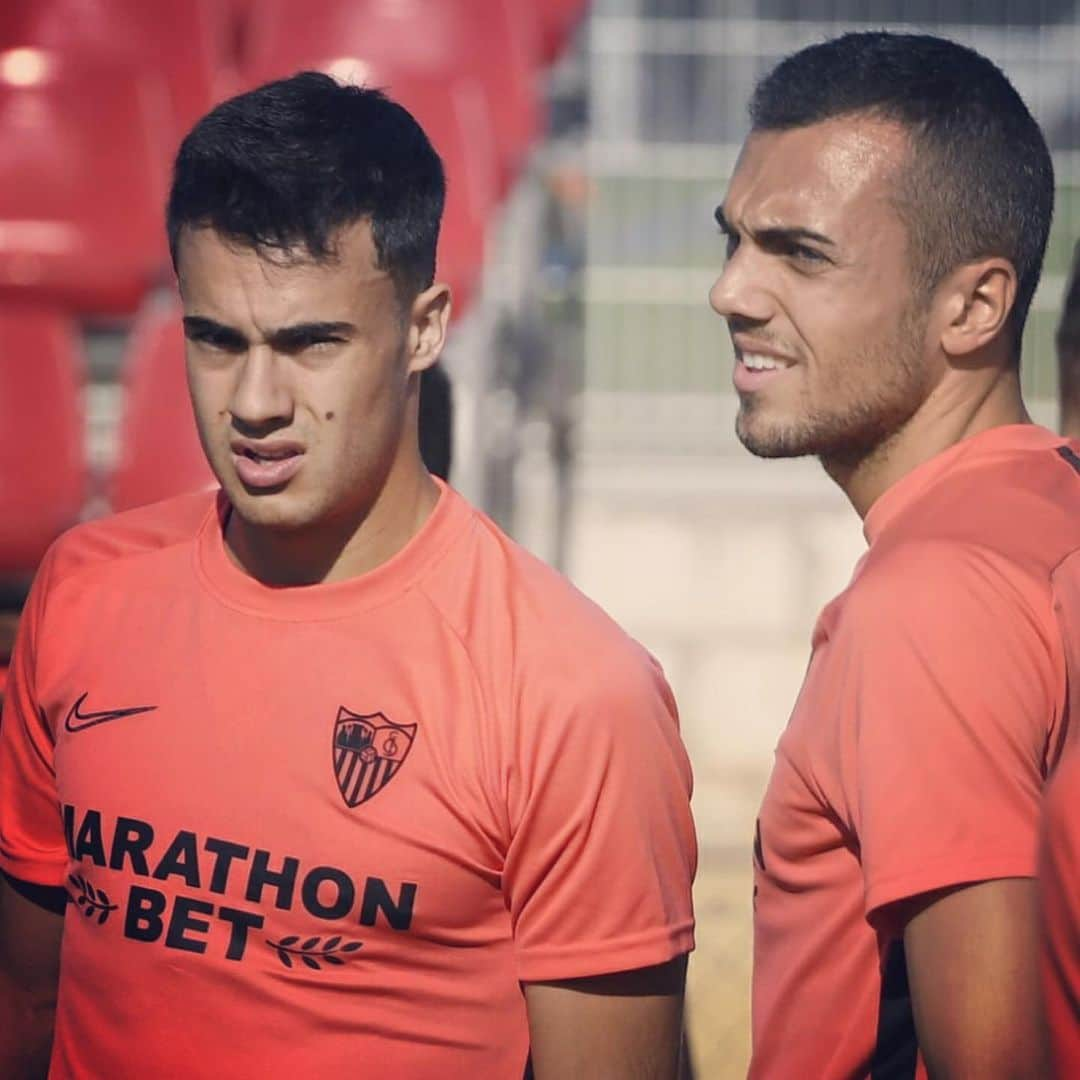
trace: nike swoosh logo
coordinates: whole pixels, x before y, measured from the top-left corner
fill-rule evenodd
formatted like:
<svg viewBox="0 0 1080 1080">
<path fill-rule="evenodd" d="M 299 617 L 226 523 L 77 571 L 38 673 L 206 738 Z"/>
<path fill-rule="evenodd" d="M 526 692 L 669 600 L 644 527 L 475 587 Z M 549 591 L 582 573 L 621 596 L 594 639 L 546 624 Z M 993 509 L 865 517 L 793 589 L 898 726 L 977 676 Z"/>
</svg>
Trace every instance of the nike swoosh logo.
<svg viewBox="0 0 1080 1080">
<path fill-rule="evenodd" d="M 79 697 L 67 714 L 64 725 L 67 731 L 75 733 L 103 723 L 157 710 L 158 706 L 144 706 L 84 713 L 79 711 L 88 696 L 87 692 Z"/>
</svg>

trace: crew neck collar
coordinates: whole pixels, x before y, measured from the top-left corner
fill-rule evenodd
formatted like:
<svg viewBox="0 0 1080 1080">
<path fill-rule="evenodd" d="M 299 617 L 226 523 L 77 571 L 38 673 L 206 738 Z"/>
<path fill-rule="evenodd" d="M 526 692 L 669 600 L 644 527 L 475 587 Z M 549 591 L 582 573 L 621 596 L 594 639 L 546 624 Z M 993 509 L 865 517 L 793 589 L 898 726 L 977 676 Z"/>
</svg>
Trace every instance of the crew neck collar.
<svg viewBox="0 0 1080 1080">
<path fill-rule="evenodd" d="M 275 586 L 262 583 L 234 563 L 225 547 L 224 526 L 232 507 L 223 492 L 219 493 L 199 532 L 196 545 L 196 556 L 200 577 L 212 593 L 232 608 L 255 614 L 288 620 L 327 620 L 346 617 L 360 610 L 377 606 L 402 594 L 437 560 L 453 538 L 461 532 L 471 515 L 470 507 L 454 490 L 437 478 L 433 478 L 439 488 L 439 497 L 434 508 L 416 534 L 390 559 L 368 572 L 338 582 L 300 586 Z"/>
<path fill-rule="evenodd" d="M 962 440 L 912 470 L 895 483 L 874 502 L 864 520 L 863 532 L 868 543 L 872 545 L 893 520 L 945 476 L 956 469 L 1001 452 L 1052 449 L 1068 442 L 1065 438 L 1033 423 L 996 426 Z"/>
</svg>

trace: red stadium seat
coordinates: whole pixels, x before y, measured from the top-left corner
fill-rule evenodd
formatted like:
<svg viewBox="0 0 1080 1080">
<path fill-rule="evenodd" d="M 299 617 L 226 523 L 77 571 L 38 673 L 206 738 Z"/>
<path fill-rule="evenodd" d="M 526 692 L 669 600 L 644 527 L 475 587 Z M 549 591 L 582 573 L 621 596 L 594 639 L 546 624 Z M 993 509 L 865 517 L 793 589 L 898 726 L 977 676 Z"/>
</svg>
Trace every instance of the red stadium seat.
<svg viewBox="0 0 1080 1080">
<path fill-rule="evenodd" d="M 62 54 L 28 48 L 0 52 L 0 298 L 48 300 L 87 314 L 124 314 L 134 310 L 144 290 L 158 277 L 167 257 L 162 218 L 166 178 L 160 139 L 167 126 L 167 103 L 155 93 L 155 84 L 142 80 L 130 69 L 72 60 Z"/>
<path fill-rule="evenodd" d="M 302 68 L 326 64 L 336 58 L 358 57 L 384 71 L 450 81 L 462 75 L 476 80 L 484 91 L 499 154 L 499 186 L 502 191 L 511 183 L 539 130 L 540 108 L 536 84 L 539 55 L 539 28 L 531 5 L 515 0 L 306 0 L 302 5 L 290 0 L 262 0 L 254 10 L 242 71 L 251 84 L 290 74 Z"/>
<path fill-rule="evenodd" d="M 534 5 L 539 21 L 542 57 L 548 63 L 553 62 L 563 50 L 570 36 L 582 18 L 588 6 L 587 0 L 542 0 Z"/>
<path fill-rule="evenodd" d="M 438 246 L 437 276 L 452 287 L 454 315 L 460 316 L 469 308 L 483 267 L 487 224 L 495 205 L 495 157 L 493 140 L 478 87 L 462 79 L 449 88 L 439 80 L 402 77 L 379 79 L 374 71 L 373 84 L 381 86 L 412 113 L 427 132 L 443 161 L 447 177 L 447 199 Z"/>
<path fill-rule="evenodd" d="M 94 63 L 121 63 L 165 80 L 174 119 L 164 145 L 171 156 L 183 134 L 221 97 L 233 88 L 230 12 L 220 0 L 6 0 L 0 7 L 0 49 L 33 46 L 79 57 Z"/>
<path fill-rule="evenodd" d="M 84 430 L 81 396 L 84 362 L 77 345 L 76 329 L 67 317 L 47 309 L 0 307 L 0 576 L 9 580 L 30 577 L 51 540 L 77 521 L 87 491 L 83 448 Z"/>
<path fill-rule="evenodd" d="M 108 497 L 113 510 L 124 510 L 217 483 L 203 454 L 192 413 L 186 380 L 184 342 L 180 311 L 173 302 L 164 303 L 154 298 L 138 315 L 128 344 L 124 367 L 125 401 L 119 431 L 119 453 L 117 467 L 108 486 Z"/>
<path fill-rule="evenodd" d="M 455 314 L 459 316 L 469 307 L 483 265 L 486 225 L 496 206 L 497 149 L 480 83 L 461 74 L 447 80 L 428 74 L 417 74 L 418 68 L 400 67 L 333 48 L 317 34 L 311 33 L 310 51 L 302 54 L 296 66 L 328 71 L 339 79 L 382 88 L 412 112 L 427 132 L 443 160 L 448 180 L 447 204 L 439 242 L 438 277 L 452 286 Z M 276 76 L 279 72 L 266 70 L 255 81 Z M 320 42 L 323 52 L 315 51 Z"/>
</svg>

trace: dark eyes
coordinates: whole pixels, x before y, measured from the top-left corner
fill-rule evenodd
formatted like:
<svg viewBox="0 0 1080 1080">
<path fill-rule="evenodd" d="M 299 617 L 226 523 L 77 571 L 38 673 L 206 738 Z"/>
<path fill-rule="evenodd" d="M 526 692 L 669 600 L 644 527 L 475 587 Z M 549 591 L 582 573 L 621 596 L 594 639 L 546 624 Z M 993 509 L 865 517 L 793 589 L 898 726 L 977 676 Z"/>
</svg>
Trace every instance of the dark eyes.
<svg viewBox="0 0 1080 1080">
<path fill-rule="evenodd" d="M 816 249 L 799 244 L 791 244 L 787 255 L 790 257 L 806 263 L 824 263 L 828 261 L 825 255 Z"/>
<path fill-rule="evenodd" d="M 827 264 L 832 260 L 818 249 L 790 240 L 765 236 L 758 239 L 759 246 L 767 252 L 806 266 L 815 266 Z M 740 246 L 740 236 L 733 230 L 720 226 L 718 231 L 723 238 L 725 246 L 725 258 L 730 260 Z"/>
<path fill-rule="evenodd" d="M 739 237 L 734 231 L 722 225 L 718 225 L 717 231 L 722 238 L 725 246 L 725 258 L 730 259 L 734 254 L 739 244 Z"/>
<path fill-rule="evenodd" d="M 246 342 L 240 339 L 227 334 L 210 331 L 187 333 L 188 340 L 194 343 L 217 351 L 238 352 L 246 348 Z"/>
<path fill-rule="evenodd" d="M 245 352 L 249 346 L 245 339 L 222 333 L 211 332 L 191 333 L 187 335 L 189 340 L 212 350 L 231 353 Z M 294 355 L 310 350 L 324 351 L 345 343 L 345 339 L 338 336 L 313 336 L 279 342 L 276 347 L 279 352 Z"/>
</svg>

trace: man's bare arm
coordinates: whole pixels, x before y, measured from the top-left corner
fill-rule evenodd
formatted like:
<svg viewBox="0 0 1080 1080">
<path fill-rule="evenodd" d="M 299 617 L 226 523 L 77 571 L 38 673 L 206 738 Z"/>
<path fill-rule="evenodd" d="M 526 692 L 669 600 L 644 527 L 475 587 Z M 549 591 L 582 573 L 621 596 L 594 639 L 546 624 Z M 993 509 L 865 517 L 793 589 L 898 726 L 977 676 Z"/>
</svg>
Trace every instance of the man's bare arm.
<svg viewBox="0 0 1080 1080">
<path fill-rule="evenodd" d="M 686 966 L 685 955 L 658 966 L 596 977 L 525 985 L 535 1080 L 675 1080 L 678 1076 Z"/>
<path fill-rule="evenodd" d="M 63 925 L 64 890 L 24 883 L 0 874 L 0 1076 L 14 1080 L 39 1080 L 47 1074 L 52 1041 Z"/>
<path fill-rule="evenodd" d="M 931 1080 L 959 1080 L 978 1077 L 984 1080 L 1041 1080 L 1049 1075 L 1038 969 L 1039 946 L 1036 884 L 1033 880 L 1016 878 L 989 881 L 932 894 L 916 901 L 903 934 L 918 1042 Z"/>
</svg>

